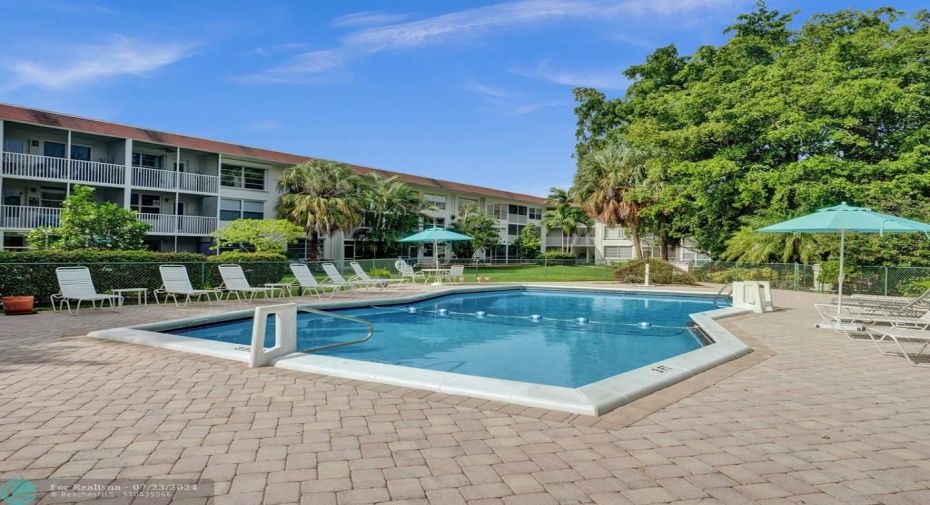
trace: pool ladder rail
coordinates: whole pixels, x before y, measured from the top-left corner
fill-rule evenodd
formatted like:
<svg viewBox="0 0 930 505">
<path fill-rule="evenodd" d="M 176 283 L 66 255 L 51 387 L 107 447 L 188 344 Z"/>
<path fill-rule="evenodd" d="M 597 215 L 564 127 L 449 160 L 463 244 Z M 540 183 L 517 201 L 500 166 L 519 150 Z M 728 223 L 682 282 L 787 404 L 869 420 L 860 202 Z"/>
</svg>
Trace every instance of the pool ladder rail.
<svg viewBox="0 0 930 505">
<path fill-rule="evenodd" d="M 258 307 L 254 310 L 251 345 L 249 349 L 249 367 L 260 367 L 269 365 L 278 358 L 298 352 L 303 353 L 316 352 L 366 342 L 372 338 L 374 330 L 374 326 L 371 322 L 353 317 L 328 312 L 307 307 L 299 307 L 294 303 Z M 368 332 L 364 338 L 324 345 L 306 349 L 297 350 L 297 311 L 313 313 L 337 319 L 341 319 L 359 323 L 368 326 Z M 274 345 L 270 348 L 264 348 L 269 315 L 275 317 L 275 326 Z"/>
</svg>

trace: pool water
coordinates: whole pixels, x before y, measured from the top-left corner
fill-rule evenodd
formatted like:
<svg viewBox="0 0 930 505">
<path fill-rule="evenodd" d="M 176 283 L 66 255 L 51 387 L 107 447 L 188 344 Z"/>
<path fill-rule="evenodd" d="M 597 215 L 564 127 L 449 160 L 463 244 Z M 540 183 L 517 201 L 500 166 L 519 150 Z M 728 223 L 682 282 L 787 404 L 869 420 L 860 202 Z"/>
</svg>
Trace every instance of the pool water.
<svg viewBox="0 0 930 505">
<path fill-rule="evenodd" d="M 443 296 L 409 304 L 333 310 L 329 311 L 372 322 L 376 330 L 368 342 L 318 352 L 323 355 L 493 378 L 575 388 L 691 351 L 704 346 L 704 341 L 688 327 L 690 314 L 719 308 L 711 298 L 519 289 Z M 304 311 L 298 315 L 298 350 L 363 338 L 368 330 L 368 325 Z M 166 331 L 174 334 L 246 345 L 251 345 L 252 322 L 250 318 Z M 270 318 L 265 347 L 274 346 L 274 326 Z"/>
</svg>

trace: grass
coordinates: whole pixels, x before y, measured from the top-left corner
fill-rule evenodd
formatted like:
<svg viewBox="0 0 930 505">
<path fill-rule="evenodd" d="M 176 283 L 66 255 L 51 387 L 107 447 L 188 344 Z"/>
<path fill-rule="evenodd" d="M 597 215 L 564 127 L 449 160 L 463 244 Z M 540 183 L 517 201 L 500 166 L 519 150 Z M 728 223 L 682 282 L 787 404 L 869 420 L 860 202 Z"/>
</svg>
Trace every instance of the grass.
<svg viewBox="0 0 930 505">
<path fill-rule="evenodd" d="M 466 267 L 465 272 L 466 281 L 473 282 L 479 277 L 490 277 L 492 282 L 545 282 L 568 281 L 607 281 L 612 280 L 612 276 L 615 266 L 582 264 L 570 266 L 492 266 Z"/>
</svg>

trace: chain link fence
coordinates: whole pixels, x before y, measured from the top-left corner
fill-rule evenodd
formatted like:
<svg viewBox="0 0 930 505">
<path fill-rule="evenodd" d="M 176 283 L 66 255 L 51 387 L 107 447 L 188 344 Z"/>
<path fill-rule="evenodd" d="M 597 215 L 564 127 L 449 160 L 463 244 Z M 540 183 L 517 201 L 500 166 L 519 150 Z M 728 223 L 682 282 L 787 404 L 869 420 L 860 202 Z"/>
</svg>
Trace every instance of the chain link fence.
<svg viewBox="0 0 930 505">
<path fill-rule="evenodd" d="M 50 296 L 59 291 L 55 269 L 64 266 L 88 266 L 97 291 L 102 293 L 121 288 L 145 288 L 152 291 L 162 285 L 158 263 L 96 263 L 0 263 L 0 295 L 34 295 L 37 306 L 50 306 Z M 614 272 L 620 264 L 589 263 L 583 260 L 511 259 L 504 262 L 465 262 L 464 282 L 597 282 L 612 281 Z M 767 280 L 777 289 L 831 293 L 837 291 L 834 283 L 818 282 L 819 266 L 795 264 L 742 264 L 727 262 L 702 262 L 686 265 L 699 282 L 720 283 L 747 280 Z M 855 268 L 847 273 L 844 288 L 845 294 L 910 295 L 921 292 L 930 285 L 930 268 L 881 266 Z M 241 262 L 246 277 L 253 286 L 293 281 L 288 261 L 282 262 Z M 193 286 L 198 289 L 212 289 L 222 284 L 218 269 L 219 261 L 181 262 L 186 267 Z M 396 258 L 356 260 L 372 277 L 400 277 L 395 267 Z M 332 261 L 347 279 L 355 274 L 348 261 Z M 305 262 L 320 281 L 326 278 L 320 262 Z M 432 267 L 431 263 L 418 266 Z M 133 296 L 125 302 L 132 303 Z"/>
</svg>

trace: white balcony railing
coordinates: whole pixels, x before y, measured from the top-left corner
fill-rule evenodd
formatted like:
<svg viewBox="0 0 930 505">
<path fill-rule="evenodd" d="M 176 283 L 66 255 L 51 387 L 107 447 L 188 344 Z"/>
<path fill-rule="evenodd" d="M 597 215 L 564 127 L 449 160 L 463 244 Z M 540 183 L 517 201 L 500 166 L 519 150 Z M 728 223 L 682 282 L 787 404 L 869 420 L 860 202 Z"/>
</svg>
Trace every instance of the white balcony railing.
<svg viewBox="0 0 930 505">
<path fill-rule="evenodd" d="M 32 179 L 48 179 L 102 184 L 123 185 L 125 180 L 125 169 L 124 165 L 78 160 L 70 160 L 62 158 L 5 152 L 0 170 L 3 175 L 22 177 Z"/>
<path fill-rule="evenodd" d="M 206 235 L 211 233 L 217 229 L 217 217 L 191 216 L 184 216 L 165 214 L 157 214 L 139 213 L 137 219 L 150 225 L 149 234 L 168 235 L 180 234 L 181 235 Z"/>
<path fill-rule="evenodd" d="M 546 247 L 559 247 L 566 245 L 571 247 L 594 246 L 595 241 L 593 237 L 573 237 L 569 238 L 555 237 L 546 237 Z"/>
<path fill-rule="evenodd" d="M 219 193 L 219 178 L 215 176 L 196 174 L 140 167 L 132 167 L 132 185 L 141 188 L 148 188 L 203 193 Z"/>
<path fill-rule="evenodd" d="M 178 173 L 178 190 L 185 191 L 203 193 L 219 193 L 219 177 L 199 174 L 183 173 Z"/>
<path fill-rule="evenodd" d="M 22 206 L 1 205 L 0 208 L 0 228 L 5 229 L 28 230 L 43 226 L 54 227 L 59 227 L 61 208 L 32 207 Z"/>
</svg>

